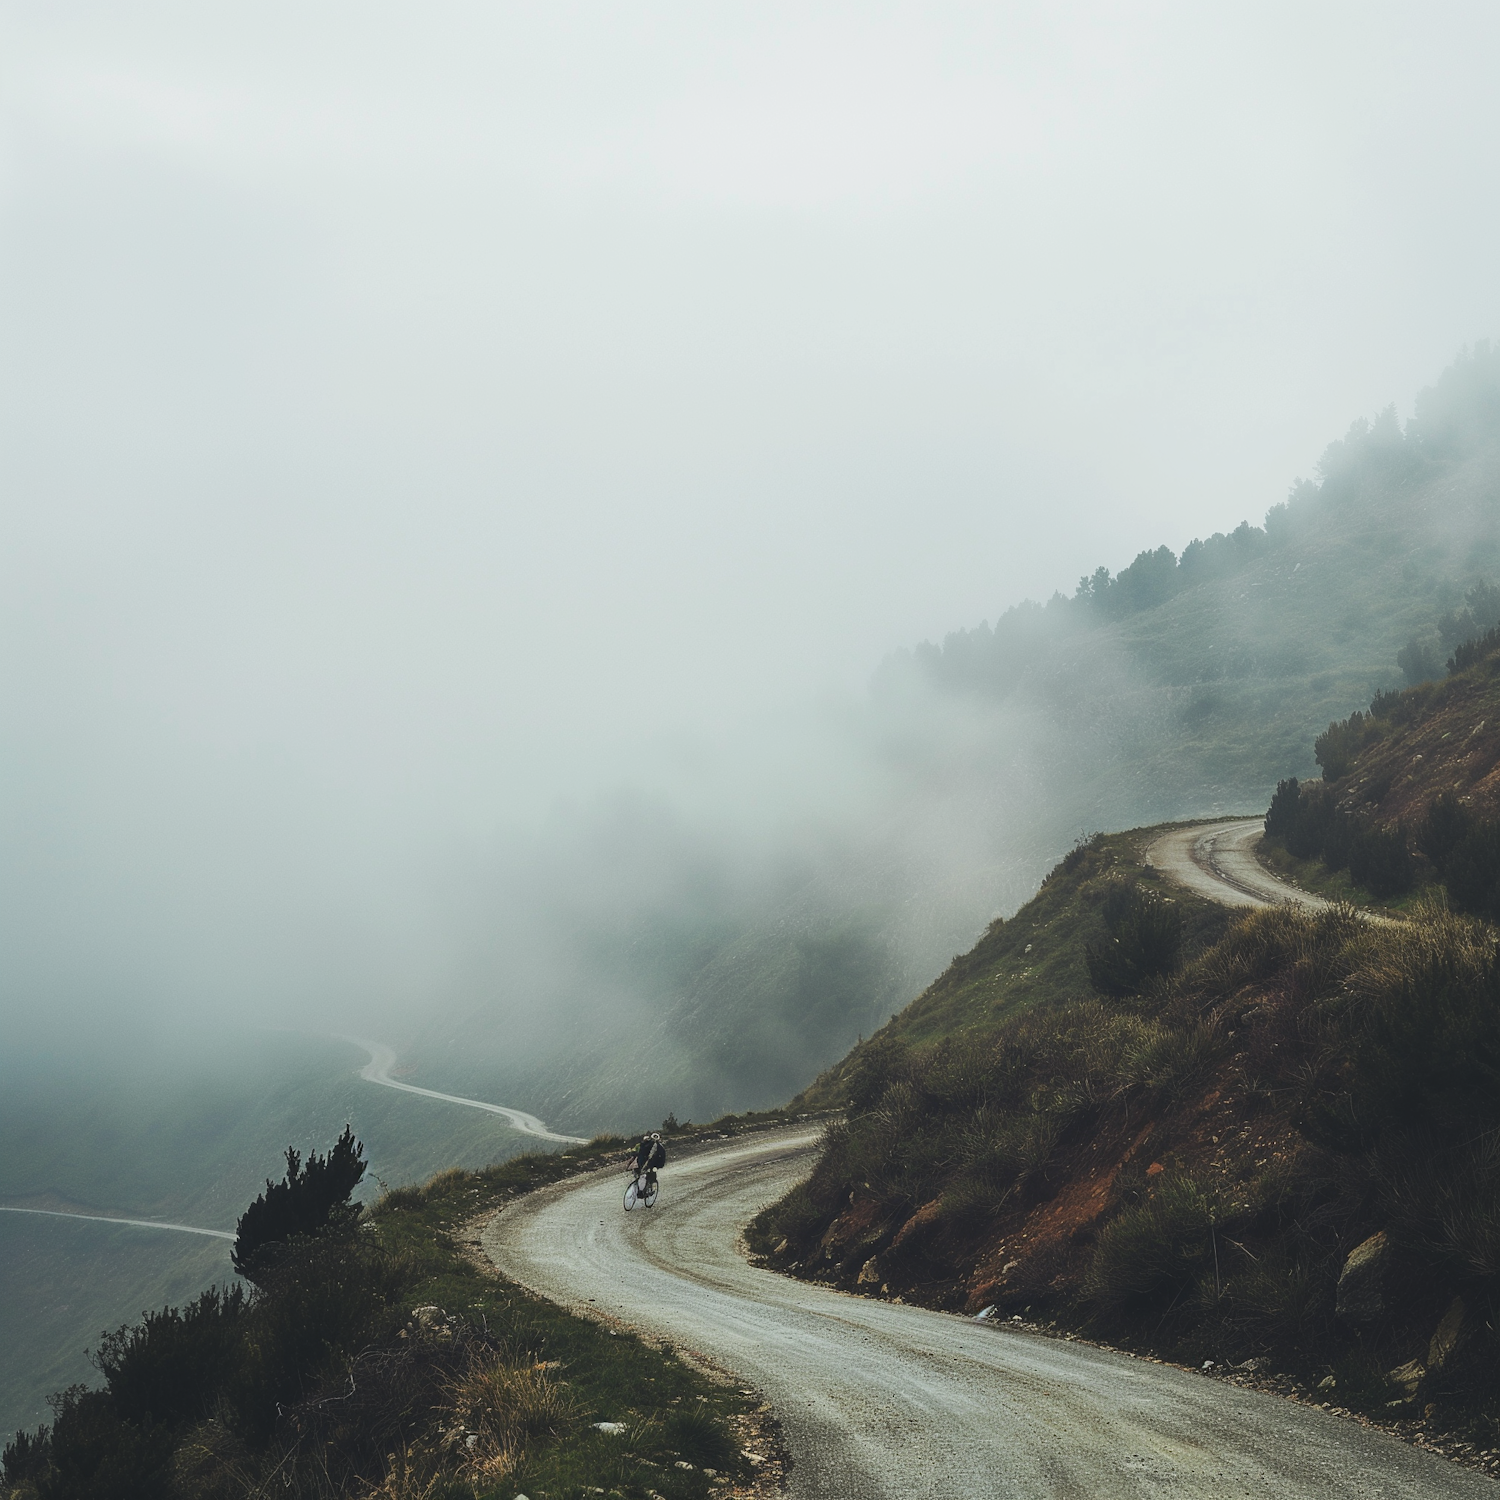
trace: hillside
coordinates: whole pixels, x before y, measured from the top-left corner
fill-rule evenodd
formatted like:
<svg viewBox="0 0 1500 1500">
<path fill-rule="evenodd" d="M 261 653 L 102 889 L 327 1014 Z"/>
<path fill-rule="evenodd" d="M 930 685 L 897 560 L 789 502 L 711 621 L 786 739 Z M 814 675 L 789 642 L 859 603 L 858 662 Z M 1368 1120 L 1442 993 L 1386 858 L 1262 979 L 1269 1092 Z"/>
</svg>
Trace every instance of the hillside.
<svg viewBox="0 0 1500 1500">
<path fill-rule="evenodd" d="M 848 1107 L 811 1181 L 755 1221 L 750 1243 L 774 1267 L 860 1292 L 1027 1320 L 1193 1363 L 1251 1368 L 1342 1407 L 1495 1446 L 1500 1347 L 1487 1320 L 1500 1284 L 1500 1212 L 1493 1158 L 1500 1138 L 1500 966 L 1493 927 L 1430 905 L 1400 924 L 1373 926 L 1345 907 L 1310 915 L 1285 906 L 1211 923 L 1186 895 L 1169 898 L 1139 861 L 1143 834 L 1093 840 L 1058 866 L 1033 902 L 995 929 L 917 1002 L 815 1083 L 806 1098 Z"/>
<path fill-rule="evenodd" d="M 1301 481 L 1263 519 L 1192 542 L 1178 554 L 1158 545 L 1115 572 L 1100 567 L 1074 590 L 890 658 L 841 727 L 852 774 L 875 788 L 855 827 L 825 826 L 746 876 L 723 852 L 647 806 L 572 829 L 577 861 L 543 865 L 516 898 L 526 903 L 566 866 L 572 881 L 553 904 L 568 913 L 559 923 L 538 906 L 528 928 L 551 955 L 497 974 L 488 992 L 458 1005 L 421 1039 L 417 1056 L 436 1086 L 513 1098 L 569 1129 L 762 1107 L 786 1097 L 916 995 L 1000 913 L 1016 910 L 1079 831 L 1186 819 L 1267 804 L 1279 779 L 1313 774 L 1313 733 L 1440 660 L 1473 592 L 1500 582 L 1500 352 L 1481 345 L 1441 375 L 1403 429 L 1389 411 L 1328 446 L 1315 481 Z M 540 1000 L 550 1023 L 516 1023 L 523 996 Z"/>
<path fill-rule="evenodd" d="M 1400 908 L 1436 885 L 1452 908 L 1500 920 L 1500 632 L 1492 627 L 1455 646 L 1444 681 L 1425 681 L 1402 692 L 1378 694 L 1369 710 L 1330 725 L 1315 744 L 1324 779 L 1302 784 L 1294 778 L 1281 782 L 1266 821 L 1271 856 L 1310 884 L 1327 888 L 1336 880 Z"/>
</svg>

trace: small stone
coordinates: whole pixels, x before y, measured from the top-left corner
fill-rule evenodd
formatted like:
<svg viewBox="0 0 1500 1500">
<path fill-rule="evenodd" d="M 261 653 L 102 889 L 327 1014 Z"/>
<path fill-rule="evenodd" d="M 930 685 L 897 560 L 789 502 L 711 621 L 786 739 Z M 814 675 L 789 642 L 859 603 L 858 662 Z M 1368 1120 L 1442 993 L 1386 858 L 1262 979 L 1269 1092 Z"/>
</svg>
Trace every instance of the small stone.
<svg viewBox="0 0 1500 1500">
<path fill-rule="evenodd" d="M 773 1254 L 780 1256 L 786 1253 L 789 1248 L 789 1239 L 784 1236 L 774 1249 Z"/>
<path fill-rule="evenodd" d="M 1335 1389 L 1337 1384 L 1336 1377 L 1329 1375 L 1323 1378 L 1318 1384 L 1316 1388 L 1321 1391 Z"/>
<path fill-rule="evenodd" d="M 690 1471 L 694 1469 L 694 1465 L 685 1460 L 679 1459 L 674 1462 L 674 1467 L 681 1470 Z"/>
<path fill-rule="evenodd" d="M 984 1322 L 992 1318 L 996 1311 L 996 1307 L 992 1304 L 983 1309 L 974 1316 L 974 1321 Z"/>
<path fill-rule="evenodd" d="M 1466 1334 L 1466 1309 L 1462 1297 L 1455 1297 L 1431 1338 L 1429 1345 L 1427 1364 L 1430 1370 L 1441 1370 L 1456 1350 Z"/>
<path fill-rule="evenodd" d="M 1413 1398 L 1426 1374 L 1426 1369 L 1419 1360 L 1411 1360 L 1387 1372 L 1387 1378 L 1404 1390 L 1406 1400 Z"/>
<path fill-rule="evenodd" d="M 627 1430 L 626 1425 L 620 1422 L 602 1421 L 591 1424 L 595 1429 L 608 1435 L 617 1436 L 624 1434 Z"/>
<path fill-rule="evenodd" d="M 1338 1281 L 1335 1314 L 1344 1323 L 1359 1325 L 1374 1322 L 1384 1311 L 1383 1283 L 1390 1256 L 1389 1242 L 1385 1231 L 1380 1231 L 1354 1248 L 1346 1259 Z"/>
<path fill-rule="evenodd" d="M 877 1257 L 871 1256 L 862 1266 L 857 1279 L 857 1285 L 864 1287 L 870 1287 L 879 1285 L 882 1279 Z"/>
<path fill-rule="evenodd" d="M 1215 1362 L 1212 1360 L 1206 1360 L 1203 1363 L 1201 1368 L 1206 1371 L 1211 1370 L 1215 1367 Z"/>
</svg>

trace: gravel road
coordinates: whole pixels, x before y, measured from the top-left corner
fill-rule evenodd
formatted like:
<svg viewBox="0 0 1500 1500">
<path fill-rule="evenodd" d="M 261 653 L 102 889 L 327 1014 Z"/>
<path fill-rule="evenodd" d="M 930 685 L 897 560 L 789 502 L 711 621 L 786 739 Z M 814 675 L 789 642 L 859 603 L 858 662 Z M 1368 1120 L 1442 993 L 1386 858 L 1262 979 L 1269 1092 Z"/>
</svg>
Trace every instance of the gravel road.
<svg viewBox="0 0 1500 1500">
<path fill-rule="evenodd" d="M 1500 1489 L 1481 1476 L 1319 1410 L 1130 1357 L 923 1309 L 848 1296 L 750 1266 L 740 1244 L 741 1226 L 811 1169 L 818 1137 L 804 1128 L 736 1141 L 669 1164 L 656 1209 L 622 1212 L 623 1172 L 596 1174 L 526 1196 L 492 1219 L 481 1237 L 485 1250 L 504 1274 L 566 1307 L 620 1322 L 708 1358 L 762 1392 L 780 1418 L 792 1457 L 790 1494 L 843 1500 L 1074 1497 L 1083 1500 L 1183 1497 L 1350 1497 L 1495 1498 Z"/>
<path fill-rule="evenodd" d="M 1280 881 L 1259 863 L 1254 851 L 1264 832 L 1264 815 L 1174 829 L 1159 837 L 1147 851 L 1147 862 L 1196 894 L 1229 906 L 1255 907 L 1290 902 L 1315 910 L 1331 905 L 1325 899 Z"/>
</svg>

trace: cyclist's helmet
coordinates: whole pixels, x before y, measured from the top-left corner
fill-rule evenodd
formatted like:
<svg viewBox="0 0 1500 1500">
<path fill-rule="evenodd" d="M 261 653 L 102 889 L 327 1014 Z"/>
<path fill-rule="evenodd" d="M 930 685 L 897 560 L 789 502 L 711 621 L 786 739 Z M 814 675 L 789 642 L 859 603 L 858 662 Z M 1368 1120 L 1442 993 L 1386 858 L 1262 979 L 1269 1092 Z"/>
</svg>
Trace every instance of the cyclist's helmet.
<svg viewBox="0 0 1500 1500">
<path fill-rule="evenodd" d="M 661 1140 L 661 1136 L 659 1132 L 652 1132 L 650 1137 L 653 1142 L 659 1143 Z"/>
</svg>

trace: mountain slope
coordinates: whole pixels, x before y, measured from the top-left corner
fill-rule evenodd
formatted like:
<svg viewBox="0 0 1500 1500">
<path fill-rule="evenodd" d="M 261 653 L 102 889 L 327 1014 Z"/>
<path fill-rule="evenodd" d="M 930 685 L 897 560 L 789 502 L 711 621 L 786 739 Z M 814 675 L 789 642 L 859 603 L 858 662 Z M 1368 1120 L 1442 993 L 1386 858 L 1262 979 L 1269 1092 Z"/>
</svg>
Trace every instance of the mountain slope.
<svg viewBox="0 0 1500 1500">
<path fill-rule="evenodd" d="M 1403 431 L 1389 412 L 1329 447 L 1317 483 L 1302 482 L 1264 520 L 1189 545 L 1179 557 L 1157 547 L 1114 575 L 1100 568 L 1070 597 L 1016 607 L 997 620 L 892 658 L 877 673 L 866 703 L 840 727 L 849 764 L 872 790 L 847 821 L 804 836 L 748 878 L 738 855 L 647 809 L 609 840 L 580 838 L 579 883 L 600 887 L 597 907 L 575 898 L 524 987 L 499 974 L 422 1038 L 416 1055 L 438 1085 L 482 1094 L 500 1091 L 569 1129 L 764 1106 L 785 1097 L 920 989 L 998 913 L 1014 910 L 1078 833 L 1265 807 L 1279 779 L 1312 773 L 1315 730 L 1402 681 L 1401 659 L 1420 668 L 1473 587 L 1500 579 L 1500 354 L 1483 346 L 1444 373 Z M 522 997 L 554 1019 L 530 1030 L 515 1019 Z"/>
</svg>

